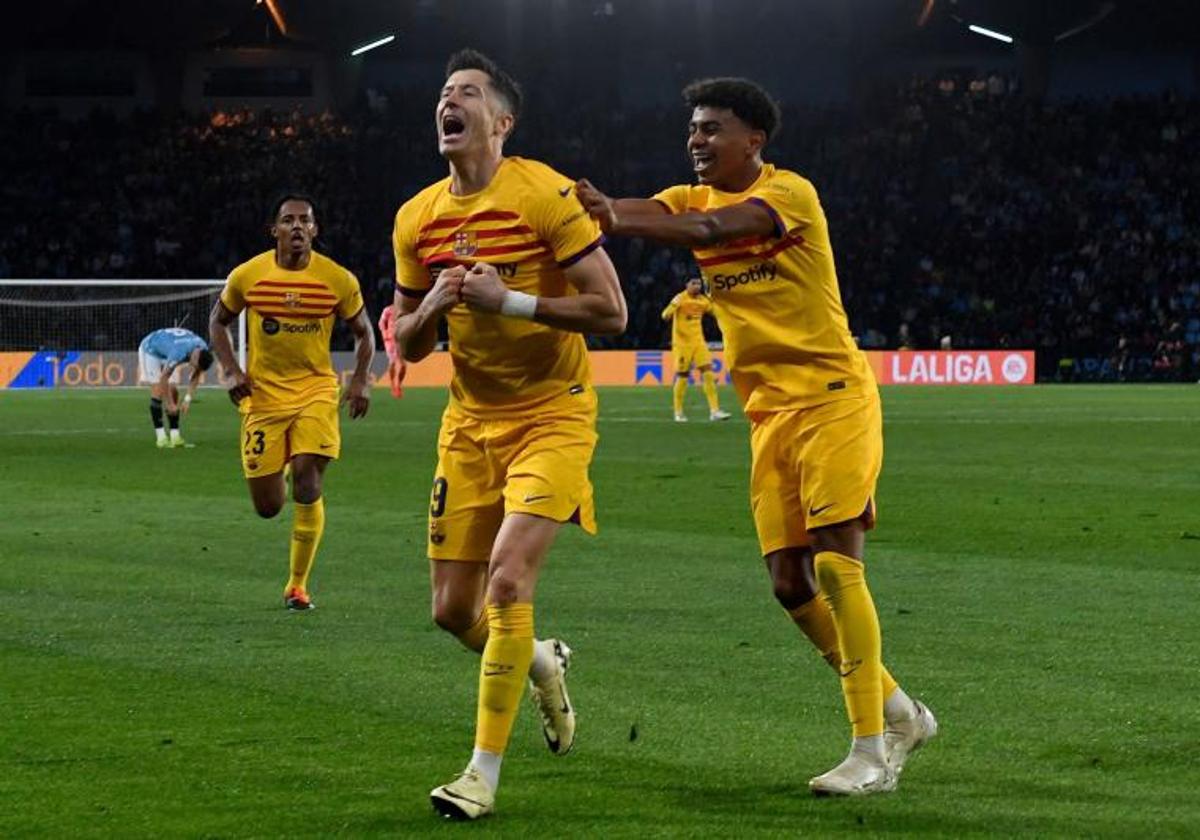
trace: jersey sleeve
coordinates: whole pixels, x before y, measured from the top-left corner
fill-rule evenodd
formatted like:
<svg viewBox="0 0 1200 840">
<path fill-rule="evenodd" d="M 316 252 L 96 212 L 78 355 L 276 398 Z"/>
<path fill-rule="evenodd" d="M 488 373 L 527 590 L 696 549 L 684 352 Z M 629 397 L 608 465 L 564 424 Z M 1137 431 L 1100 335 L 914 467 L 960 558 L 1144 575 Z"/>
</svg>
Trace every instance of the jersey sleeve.
<svg viewBox="0 0 1200 840">
<path fill-rule="evenodd" d="M 245 297 L 247 273 L 243 270 L 242 266 L 238 266 L 230 272 L 225 286 L 220 295 L 220 301 L 229 311 L 235 314 L 242 312 L 246 307 Z"/>
<path fill-rule="evenodd" d="M 809 181 L 798 176 L 776 176 L 755 189 L 747 201 L 763 207 L 771 214 L 776 226 L 775 237 L 780 238 L 807 228 L 821 214 L 819 201 L 815 188 Z"/>
<path fill-rule="evenodd" d="M 676 185 L 665 189 L 655 194 L 652 199 L 657 201 L 673 214 L 681 213 L 687 211 L 690 194 L 690 188 L 686 185 Z"/>
<path fill-rule="evenodd" d="M 535 232 L 550 249 L 555 259 L 563 269 L 574 264 L 603 244 L 603 236 L 598 223 L 586 212 L 574 193 L 572 180 L 548 168 L 545 173 L 536 179 L 528 211 L 529 221 Z"/>
<path fill-rule="evenodd" d="M 431 274 L 418 258 L 416 246 L 418 229 L 417 215 L 407 203 L 397 214 L 394 226 L 392 240 L 397 288 L 403 296 L 419 298 L 423 296 L 432 286 Z"/>
<path fill-rule="evenodd" d="M 344 320 L 350 320 L 363 308 L 364 302 L 359 281 L 351 271 L 345 270 L 344 275 L 343 288 L 338 296 L 337 315 Z"/>
</svg>

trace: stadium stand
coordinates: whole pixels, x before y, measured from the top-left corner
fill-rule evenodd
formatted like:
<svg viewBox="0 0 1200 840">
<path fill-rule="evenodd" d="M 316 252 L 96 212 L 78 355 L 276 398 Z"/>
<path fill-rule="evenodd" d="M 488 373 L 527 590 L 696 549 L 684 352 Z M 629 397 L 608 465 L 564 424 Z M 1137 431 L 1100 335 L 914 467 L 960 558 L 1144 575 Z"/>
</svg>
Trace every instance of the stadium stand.
<svg viewBox="0 0 1200 840">
<path fill-rule="evenodd" d="M 1195 380 L 1200 365 L 1200 240 L 1184 220 L 1200 217 L 1200 160 L 1192 151 L 1200 126 L 1200 103 L 1171 95 L 1034 104 L 1008 78 L 917 79 L 875 92 L 856 106 L 790 108 L 768 158 L 801 171 L 818 185 L 830 218 L 842 287 L 853 330 L 864 347 L 1037 348 L 1042 378 Z M 413 120 L 414 105 L 428 97 L 398 93 L 341 115 L 243 110 L 192 116 L 143 110 L 122 118 L 101 112 L 74 122 L 49 112 L 6 112 L 0 120 L 0 141 L 10 161 L 0 206 L 0 277 L 223 277 L 242 255 L 264 246 L 262 209 L 279 189 L 298 184 L 320 197 L 324 246 L 360 275 L 373 313 L 390 301 L 392 264 L 389 243 L 392 214 L 403 200 L 444 171 L 434 151 L 432 120 Z M 683 109 L 599 110 L 583 104 L 524 114 L 511 151 L 547 160 L 567 174 L 589 177 L 613 194 L 641 195 L 687 178 L 682 139 Z M 659 312 L 693 269 L 685 253 L 621 241 L 611 247 L 630 300 L 630 330 L 602 347 L 660 347 L 668 340 Z"/>
</svg>

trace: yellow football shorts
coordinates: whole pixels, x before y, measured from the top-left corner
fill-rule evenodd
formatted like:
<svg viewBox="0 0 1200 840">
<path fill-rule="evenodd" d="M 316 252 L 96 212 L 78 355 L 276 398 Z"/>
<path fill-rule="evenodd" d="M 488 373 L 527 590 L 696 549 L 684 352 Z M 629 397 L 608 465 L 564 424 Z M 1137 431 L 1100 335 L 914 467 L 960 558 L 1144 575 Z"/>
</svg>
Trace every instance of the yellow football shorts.
<svg viewBox="0 0 1200 840">
<path fill-rule="evenodd" d="M 883 458 L 882 417 L 878 392 L 866 396 L 835 401 L 805 409 L 760 413 L 751 418 L 751 506 L 763 556 L 783 548 L 809 545 L 809 530 L 862 518 L 868 529 L 874 526 L 876 513 L 874 496 Z"/>
<path fill-rule="evenodd" d="M 588 473 L 596 442 L 596 398 L 590 389 L 584 393 L 570 396 L 528 416 L 485 419 L 469 415 L 453 404 L 444 411 L 438 442 L 439 457 L 431 497 L 429 521 L 428 556 L 432 559 L 487 562 L 504 516 L 513 513 L 530 513 L 560 522 L 574 522 L 593 535 L 596 531 L 593 492 Z"/>
<path fill-rule="evenodd" d="M 677 346 L 673 346 L 672 353 L 675 363 L 675 369 L 678 374 L 687 374 L 692 366 L 698 367 L 711 366 L 712 362 L 711 354 L 706 344 L 702 342 L 690 342 Z"/>
<path fill-rule="evenodd" d="M 242 460 L 244 475 L 248 478 L 270 475 L 282 471 L 286 463 L 294 456 L 300 454 L 316 454 L 337 460 L 340 453 L 340 435 L 337 403 L 319 401 L 310 403 L 296 410 L 269 412 L 247 412 L 242 415 L 241 434 Z"/>
</svg>

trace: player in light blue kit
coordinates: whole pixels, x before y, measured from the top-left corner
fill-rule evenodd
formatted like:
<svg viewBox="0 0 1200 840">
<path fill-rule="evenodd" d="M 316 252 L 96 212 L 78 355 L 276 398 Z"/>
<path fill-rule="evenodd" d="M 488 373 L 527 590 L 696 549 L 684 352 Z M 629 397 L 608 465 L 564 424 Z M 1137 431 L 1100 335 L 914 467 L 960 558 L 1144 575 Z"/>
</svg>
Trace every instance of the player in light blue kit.
<svg viewBox="0 0 1200 840">
<path fill-rule="evenodd" d="M 212 365 L 214 357 L 206 342 L 192 331 L 178 327 L 155 330 L 144 338 L 139 347 L 139 382 L 151 385 L 150 412 L 156 435 L 157 447 L 162 448 L 185 446 L 179 429 L 180 413 L 187 413 L 202 373 Z M 185 396 L 180 400 L 177 385 L 181 380 L 184 366 L 192 369 Z M 169 437 L 163 426 L 164 402 L 169 426 Z"/>
</svg>

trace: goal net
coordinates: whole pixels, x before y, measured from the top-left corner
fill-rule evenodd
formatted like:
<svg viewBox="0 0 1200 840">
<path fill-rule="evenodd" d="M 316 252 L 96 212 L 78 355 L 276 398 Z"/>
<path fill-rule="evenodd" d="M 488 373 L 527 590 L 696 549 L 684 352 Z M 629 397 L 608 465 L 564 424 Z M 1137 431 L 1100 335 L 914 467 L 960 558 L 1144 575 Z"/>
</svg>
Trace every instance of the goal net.
<svg viewBox="0 0 1200 840">
<path fill-rule="evenodd" d="M 136 385 L 138 381 L 138 345 L 147 334 L 165 327 L 187 328 L 207 340 L 209 314 L 223 287 L 224 280 L 25 280 L 0 280 L 0 387 L 27 388 Z M 244 367 L 245 327 L 242 315 L 232 332 L 239 359 Z M 204 376 L 207 385 L 217 382 L 215 367 Z"/>
</svg>

